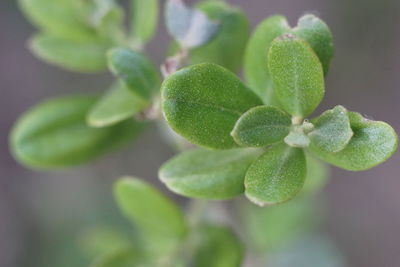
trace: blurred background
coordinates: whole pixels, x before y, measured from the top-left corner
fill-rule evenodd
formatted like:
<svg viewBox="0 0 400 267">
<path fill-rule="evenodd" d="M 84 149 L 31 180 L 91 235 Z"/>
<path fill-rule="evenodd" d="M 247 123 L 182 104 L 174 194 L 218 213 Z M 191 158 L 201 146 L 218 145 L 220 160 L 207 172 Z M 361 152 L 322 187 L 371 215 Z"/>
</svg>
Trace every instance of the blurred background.
<svg viewBox="0 0 400 267">
<path fill-rule="evenodd" d="M 87 266 L 87 260 L 78 251 L 79 232 L 95 224 L 109 224 L 127 226 L 112 199 L 111 186 L 115 179 L 126 174 L 142 177 L 166 191 L 157 178 L 158 167 L 173 154 L 172 150 L 159 139 L 156 127 L 152 127 L 139 137 L 132 146 L 88 165 L 57 173 L 33 172 L 17 164 L 10 155 L 8 148 L 8 135 L 13 123 L 19 115 L 31 106 L 45 98 L 77 92 L 101 92 L 112 82 L 109 75 L 85 75 L 67 72 L 43 63 L 32 56 L 25 46 L 34 29 L 21 14 L 15 0 L 1 0 L 0 5 L 0 220 L 0 266 L 8 267 Z M 355 110 L 376 120 L 385 120 L 400 134 L 400 86 L 400 0 L 279 0 L 229 0 L 228 2 L 241 6 L 247 13 L 253 27 L 266 17 L 278 13 L 286 15 L 293 26 L 304 12 L 313 12 L 325 20 L 333 32 L 335 44 L 335 55 L 327 81 L 326 98 L 317 112 L 341 104 L 350 110 Z M 332 168 L 331 178 L 323 194 L 326 204 L 323 232 L 330 236 L 351 267 L 400 267 L 400 193 L 400 152 L 383 164 L 365 172 L 350 172 Z M 161 19 L 158 35 L 149 47 L 148 53 L 158 64 L 162 62 L 169 39 Z"/>
</svg>

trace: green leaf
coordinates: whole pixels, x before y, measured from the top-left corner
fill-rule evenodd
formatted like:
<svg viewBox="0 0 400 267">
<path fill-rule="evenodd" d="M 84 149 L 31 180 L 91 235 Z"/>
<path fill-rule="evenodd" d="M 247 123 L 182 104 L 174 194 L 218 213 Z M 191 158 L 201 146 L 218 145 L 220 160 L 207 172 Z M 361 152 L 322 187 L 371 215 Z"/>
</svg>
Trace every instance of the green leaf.
<svg viewBox="0 0 400 267">
<path fill-rule="evenodd" d="M 131 0 L 131 15 L 132 13 L 131 28 L 132 34 L 134 38 L 142 43 L 146 43 L 151 40 L 155 33 L 157 29 L 158 18 L 159 14 L 159 0 Z"/>
<path fill-rule="evenodd" d="M 279 103 L 273 91 L 272 82 L 268 66 L 268 52 L 271 46 L 272 41 L 279 36 L 290 31 L 290 27 L 285 17 L 279 15 L 275 15 L 266 19 L 258 25 L 251 37 L 247 45 L 244 61 L 244 74 L 249 84 L 250 88 L 256 92 L 263 100 L 265 104 L 271 104 L 275 105 Z"/>
<path fill-rule="evenodd" d="M 331 164 L 344 169 L 356 171 L 365 170 L 373 167 L 385 161 L 397 150 L 398 142 L 397 134 L 391 126 L 384 122 L 371 120 L 363 118 L 359 113 L 351 112 L 348 113 L 352 130 L 354 134 L 347 146 L 339 152 L 333 153 L 326 152 L 315 146 L 310 146 L 310 148 L 314 153 L 317 156 Z"/>
<path fill-rule="evenodd" d="M 307 170 L 307 174 L 304 185 L 302 189 L 301 194 L 307 195 L 312 194 L 318 193 L 326 184 L 328 180 L 329 176 L 329 169 L 326 163 L 323 162 L 308 153 L 306 153 Z"/>
<path fill-rule="evenodd" d="M 36 35 L 31 41 L 30 46 L 33 53 L 39 58 L 49 63 L 66 69 L 71 71 L 88 72 L 95 72 L 102 71 L 107 68 L 106 61 L 106 51 L 110 48 L 110 43 L 96 37 L 91 40 L 72 41 L 70 40 L 61 38 L 46 34 Z"/>
<path fill-rule="evenodd" d="M 326 111 L 320 116 L 312 121 L 313 122 L 315 129 L 309 133 L 309 135 L 312 145 L 317 147 L 319 149 L 328 152 L 337 152 L 345 148 L 350 141 L 353 135 L 353 132 L 350 125 L 350 121 L 348 116 L 347 111 L 343 106 L 337 106 L 330 110 Z"/>
<path fill-rule="evenodd" d="M 145 109 L 149 104 L 148 102 L 137 96 L 132 93 L 121 81 L 117 81 L 96 103 L 89 111 L 87 118 L 88 124 L 94 127 L 103 127 L 113 125 L 134 116 L 136 114 Z"/>
<path fill-rule="evenodd" d="M 237 267 L 241 266 L 241 263 L 244 256 L 244 251 L 242 243 L 230 229 L 225 227 L 208 225 L 210 226 L 203 226 L 200 231 L 201 240 L 200 245 L 195 254 L 191 266 L 196 267 Z"/>
<path fill-rule="evenodd" d="M 235 142 L 242 146 L 253 147 L 264 147 L 277 142 L 282 141 L 285 136 L 289 133 L 291 125 L 291 119 L 286 113 L 275 107 L 271 106 L 258 106 L 249 110 L 240 117 L 231 133 L 232 137 L 234 138 Z"/>
<path fill-rule="evenodd" d="M 142 125 L 132 120 L 127 121 L 111 127 L 100 129 L 91 128 L 86 125 L 85 118 L 88 111 L 95 102 L 97 98 L 90 96 L 72 96 L 59 98 L 49 100 L 37 105 L 27 112 L 18 120 L 11 133 L 10 144 L 13 153 L 17 160 L 26 165 L 33 168 L 50 169 L 55 168 L 66 167 L 83 163 L 91 160 L 107 152 L 116 148 L 130 140 L 139 132 Z"/>
<path fill-rule="evenodd" d="M 239 117 L 246 111 L 252 107 L 262 104 L 258 97 L 251 91 L 232 73 L 220 66 L 209 63 L 205 63 L 197 65 L 191 66 L 178 71 L 166 79 L 162 86 L 162 100 L 164 116 L 172 129 L 193 143 L 205 147 L 217 149 L 228 149 L 238 147 L 230 135 L 230 133 Z"/>
<path fill-rule="evenodd" d="M 310 114 L 318 106 L 324 95 L 324 79 L 322 67 L 318 58 L 308 43 L 296 37 L 292 34 L 284 34 L 273 41 L 269 53 L 268 64 L 272 79 L 275 93 L 284 109 L 292 115 L 301 118 Z"/>
<path fill-rule="evenodd" d="M 280 203 L 288 200 L 292 198 L 300 191 L 303 186 L 306 175 L 306 162 L 304 153 L 302 149 L 290 147 L 285 144 L 279 144 L 270 148 L 251 165 L 246 173 L 245 182 L 245 194 L 249 199 L 260 206 Z"/>
<path fill-rule="evenodd" d="M 284 138 L 284 142 L 288 145 L 293 147 L 302 148 L 308 147 L 310 143 L 310 139 L 309 138 L 304 131 L 302 125 L 293 125 L 291 130 L 289 134 Z"/>
<path fill-rule="evenodd" d="M 141 54 L 125 48 L 114 48 L 108 52 L 108 59 L 109 67 L 113 74 L 120 78 L 133 93 L 146 100 L 150 100 L 152 96 L 158 92 L 160 84 L 160 79 L 156 68 L 151 61 Z"/>
<path fill-rule="evenodd" d="M 129 247 L 117 249 L 103 255 L 96 259 L 89 267 L 124 267 L 141 266 L 145 266 L 143 260 L 143 256 L 134 249 Z"/>
<path fill-rule="evenodd" d="M 175 193 L 189 197 L 216 199 L 225 199 L 237 196 L 244 192 L 244 177 L 249 166 L 256 158 L 261 153 L 258 151 L 241 149 L 222 151 L 213 151 L 202 149 L 198 149 L 180 154 L 167 162 L 160 168 L 159 175 L 161 181 L 166 184 L 169 189 Z"/>
<path fill-rule="evenodd" d="M 143 240 L 143 248 L 150 253 L 158 256 L 171 254 L 175 250 L 185 236 L 187 230 L 187 226 L 182 213 L 178 206 L 171 201 L 154 188 L 141 180 L 127 177 L 121 179 L 115 184 L 114 193 L 116 200 L 123 214 L 135 225 Z"/>
<path fill-rule="evenodd" d="M 315 52 L 319 58 L 323 67 L 325 75 L 327 74 L 334 51 L 333 40 L 332 34 L 328 26 L 320 19 L 314 15 L 310 14 L 306 14 L 299 19 L 297 26 L 293 29 L 293 33 L 297 36 L 303 39 L 308 42 Z"/>
</svg>

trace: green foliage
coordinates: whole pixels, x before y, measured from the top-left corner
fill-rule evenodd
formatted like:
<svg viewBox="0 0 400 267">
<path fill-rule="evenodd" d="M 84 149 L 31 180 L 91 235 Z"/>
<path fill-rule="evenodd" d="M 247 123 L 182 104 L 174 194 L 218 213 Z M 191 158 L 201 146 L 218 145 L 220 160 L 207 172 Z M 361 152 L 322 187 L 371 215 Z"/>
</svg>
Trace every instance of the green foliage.
<svg viewBox="0 0 400 267">
<path fill-rule="evenodd" d="M 142 266 L 150 266 L 148 265 L 144 265 L 143 258 L 142 260 L 142 255 L 138 254 L 134 249 L 128 247 L 122 248 L 115 250 L 103 255 L 94 261 L 89 267 L 121 267 Z"/>
<path fill-rule="evenodd" d="M 244 178 L 248 167 L 255 159 L 258 155 L 257 151 L 240 149 L 223 151 L 214 151 L 199 149 L 180 154 L 167 162 L 160 168 L 159 175 L 161 181 L 165 183 L 170 190 L 179 194 L 190 197 L 217 199 L 224 199 L 234 197 L 244 192 Z"/>
<path fill-rule="evenodd" d="M 205 63 L 185 68 L 166 78 L 162 86 L 162 100 L 164 116 L 172 128 L 177 132 L 195 144 L 210 148 L 219 149 L 227 149 L 234 148 L 238 146 L 231 137 L 230 133 L 237 119 L 246 111 L 250 108 L 262 104 L 256 95 L 249 90 L 234 74 L 216 64 Z"/>
<path fill-rule="evenodd" d="M 159 13 L 159 0 L 131 0 L 132 17 L 131 22 L 131 26 L 132 36 L 138 41 L 143 44 L 151 40 L 155 33 L 156 33 Z"/>
<path fill-rule="evenodd" d="M 12 130 L 10 139 L 11 149 L 16 159 L 23 164 L 33 168 L 49 169 L 53 168 L 66 167 L 86 162 L 120 146 L 135 137 L 142 126 L 133 120 L 121 123 L 111 127 L 100 129 L 96 129 L 88 127 L 85 122 L 86 113 L 97 99 L 91 96 L 70 96 L 48 100 L 34 107 L 21 117 Z"/>
</svg>

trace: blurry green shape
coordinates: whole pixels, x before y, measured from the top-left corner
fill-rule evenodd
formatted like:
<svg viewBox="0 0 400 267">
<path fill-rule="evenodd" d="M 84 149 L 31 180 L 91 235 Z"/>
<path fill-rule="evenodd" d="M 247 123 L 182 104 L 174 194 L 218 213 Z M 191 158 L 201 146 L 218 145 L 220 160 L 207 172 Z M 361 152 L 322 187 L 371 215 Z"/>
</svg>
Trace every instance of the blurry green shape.
<svg viewBox="0 0 400 267">
<path fill-rule="evenodd" d="M 45 101 L 37 105 L 21 116 L 12 130 L 10 138 L 10 145 L 13 153 L 17 160 L 23 164 L 33 168 L 46 169 L 52 169 L 71 166 L 84 163 L 89 161 L 124 144 L 133 139 L 142 127 L 142 124 L 132 120 L 121 123 L 114 126 L 100 129 L 90 128 L 86 123 L 86 114 L 95 102 L 97 98 L 92 96 L 77 95 L 57 98 Z"/>
<path fill-rule="evenodd" d="M 95 36 L 91 39 L 79 40 L 72 40 L 54 36 L 49 34 L 38 34 L 31 39 L 30 46 L 31 51 L 39 58 L 51 64 L 73 71 L 86 72 L 90 73 L 105 70 L 107 66 L 106 59 L 106 53 L 110 46 L 109 42 Z"/>
<path fill-rule="evenodd" d="M 121 81 L 117 81 L 96 103 L 90 110 L 88 114 L 87 120 L 90 125 L 96 127 L 103 127 L 112 125 L 132 117 L 147 107 L 148 105 L 147 101 L 146 101 L 132 93 Z"/>
<path fill-rule="evenodd" d="M 146 43 L 151 40 L 155 33 L 157 29 L 158 18 L 159 14 L 159 0 L 131 0 L 131 13 L 132 17 L 131 22 L 131 31 L 134 38 L 142 44 Z"/>
<path fill-rule="evenodd" d="M 162 258 L 174 252 L 182 241 L 186 234 L 187 230 L 186 222 L 181 211 L 178 206 L 150 185 L 136 178 L 125 177 L 120 179 L 114 186 L 114 194 L 117 202 L 122 212 L 132 223 L 136 227 L 141 238 L 142 244 L 141 248 L 152 256 L 158 257 Z"/>
<path fill-rule="evenodd" d="M 139 266 L 145 267 L 149 267 L 153 265 L 144 264 L 143 255 L 132 248 L 127 247 L 125 248 L 120 248 L 113 251 L 100 257 L 93 262 L 89 267 L 141 267 Z"/>
<path fill-rule="evenodd" d="M 328 181 L 329 175 L 329 168 L 326 163 L 323 162 L 311 155 L 307 153 L 306 154 L 307 170 L 307 174 L 304 185 L 302 189 L 301 194 L 315 194 L 319 192 L 325 186 Z"/>
</svg>

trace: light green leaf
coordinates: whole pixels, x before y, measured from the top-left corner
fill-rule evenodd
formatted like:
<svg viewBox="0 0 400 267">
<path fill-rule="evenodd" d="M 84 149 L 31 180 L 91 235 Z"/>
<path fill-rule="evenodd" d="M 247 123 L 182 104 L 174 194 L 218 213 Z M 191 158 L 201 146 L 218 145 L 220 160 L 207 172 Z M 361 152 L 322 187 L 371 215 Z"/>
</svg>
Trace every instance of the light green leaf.
<svg viewBox="0 0 400 267">
<path fill-rule="evenodd" d="M 279 144 L 270 148 L 253 163 L 249 168 L 246 174 L 245 181 L 245 194 L 249 199 L 260 206 L 280 203 L 288 200 L 292 198 L 300 191 L 303 186 L 306 175 L 306 162 L 304 153 L 302 149 L 290 147 L 285 144 Z"/>
<path fill-rule="evenodd" d="M 204 63 L 185 68 L 176 72 L 165 80 L 162 86 L 162 100 L 164 116 L 172 129 L 193 143 L 205 147 L 217 149 L 229 149 L 239 147 L 234 141 L 230 134 L 237 120 L 244 112 L 253 107 L 262 104 L 260 99 L 241 82 L 239 78 L 224 68 L 214 64 L 208 63 Z"/>
<path fill-rule="evenodd" d="M 241 266 L 242 261 L 244 254 L 244 249 L 242 243 L 230 229 L 225 227 L 208 225 L 210 226 L 203 226 L 200 231 L 201 240 L 200 245 L 195 254 L 191 266 L 196 267 L 237 267 Z"/>
<path fill-rule="evenodd" d="M 271 104 L 275 105 L 279 103 L 274 94 L 270 74 L 268 67 L 268 54 L 272 41 L 279 36 L 290 31 L 290 27 L 285 17 L 279 15 L 275 15 L 266 19 L 257 26 L 247 45 L 244 61 L 244 74 L 249 84 L 250 88 L 256 92 L 263 100 L 265 104 Z"/>
<path fill-rule="evenodd" d="M 59 98 L 49 100 L 37 105 L 27 112 L 18 120 L 11 133 L 10 140 L 10 145 L 13 153 L 16 159 L 23 164 L 33 168 L 50 169 L 55 168 L 66 167 L 83 163 L 91 160 L 127 142 L 137 135 L 142 125 L 132 120 L 121 123 L 112 127 L 97 129 L 91 128 L 86 125 L 85 118 L 88 111 L 95 102 L 97 98 L 90 96 L 71 96 Z"/>
<path fill-rule="evenodd" d="M 284 137 L 289 133 L 291 125 L 291 119 L 288 114 L 273 106 L 258 106 L 249 110 L 240 117 L 231 133 L 232 137 L 234 138 L 235 142 L 242 146 L 255 147 L 263 147 L 283 140 Z"/>
<path fill-rule="evenodd" d="M 326 152 L 315 146 L 310 146 L 310 148 L 314 153 L 317 156 L 331 164 L 344 169 L 356 171 L 365 170 L 373 167 L 385 161 L 397 150 L 398 142 L 397 134 L 391 126 L 384 122 L 371 120 L 363 118 L 359 113 L 351 112 L 348 113 L 352 130 L 354 134 L 350 141 L 344 149 L 335 153 Z"/>
<path fill-rule="evenodd" d="M 320 19 L 314 15 L 310 14 L 306 14 L 299 19 L 297 26 L 293 29 L 293 33 L 297 36 L 303 39 L 308 42 L 315 52 L 319 58 L 323 67 L 325 75 L 327 74 L 331 60 L 333 56 L 334 51 L 332 34 L 328 26 Z"/>
<path fill-rule="evenodd" d="M 103 127 L 113 125 L 131 117 L 143 110 L 150 104 L 141 98 L 132 93 L 121 81 L 117 81 L 96 103 L 89 111 L 87 118 L 88 124 L 94 127 Z"/>
<path fill-rule="evenodd" d="M 353 135 L 353 132 L 351 128 L 347 110 L 341 106 L 337 106 L 330 110 L 326 111 L 317 118 L 313 120 L 313 124 L 315 127 L 315 129 L 309 133 L 310 140 L 312 145 L 318 147 L 318 149 L 328 152 L 337 152 L 345 148 L 348 143 Z"/>
<path fill-rule="evenodd" d="M 225 199 L 237 196 L 244 192 L 244 177 L 249 166 L 256 158 L 261 151 L 241 149 L 222 151 L 212 151 L 203 149 L 199 149 L 180 154 L 167 162 L 160 168 L 159 175 L 161 181 L 165 183 L 170 190 L 178 194 L 191 197 L 214 199 Z"/>
<path fill-rule="evenodd" d="M 89 267 L 128 267 L 151 266 L 144 264 L 143 256 L 139 252 L 134 249 L 129 247 L 117 249 L 103 255 L 96 259 Z"/>
<path fill-rule="evenodd" d="M 138 179 L 126 177 L 119 180 L 115 185 L 114 190 L 114 194 L 117 202 L 124 215 L 135 225 L 143 240 L 143 248 L 152 255 L 162 256 L 172 253 L 177 247 L 185 236 L 187 230 L 187 226 L 182 213 L 178 206 L 150 185 Z"/>
<path fill-rule="evenodd" d="M 293 147 L 302 148 L 308 147 L 310 143 L 310 139 L 309 138 L 304 131 L 302 125 L 293 125 L 291 130 L 289 134 L 284 138 L 284 142 L 288 145 Z"/>
<path fill-rule="evenodd" d="M 36 35 L 31 41 L 30 46 L 33 53 L 39 58 L 49 63 L 66 69 L 71 71 L 88 72 L 98 72 L 106 69 L 106 51 L 110 48 L 110 43 L 96 37 L 90 40 L 71 41 L 71 40 L 61 38 L 46 34 Z"/>
<path fill-rule="evenodd" d="M 108 52 L 108 61 L 109 67 L 113 74 L 120 78 L 133 93 L 144 99 L 149 100 L 159 89 L 160 83 L 160 79 L 156 68 L 151 61 L 148 60 L 144 55 L 125 48 L 114 48 Z"/>
<path fill-rule="evenodd" d="M 301 194 L 307 195 L 319 193 L 323 187 L 327 184 L 329 176 L 329 168 L 327 164 L 316 158 L 308 153 L 306 153 L 307 169 L 307 174 L 303 188 Z"/>
<path fill-rule="evenodd" d="M 159 0 L 131 0 L 131 12 L 132 16 L 131 23 L 131 28 L 132 34 L 134 38 L 142 43 L 146 43 L 151 40 L 155 33 L 157 29 L 158 18 L 159 14 Z"/>
<path fill-rule="evenodd" d="M 269 53 L 268 64 L 272 79 L 275 93 L 284 109 L 292 115 L 301 118 L 310 114 L 318 106 L 324 95 L 324 79 L 322 67 L 318 58 L 308 43 L 296 37 L 292 34 L 284 34 L 273 41 Z"/>
</svg>

